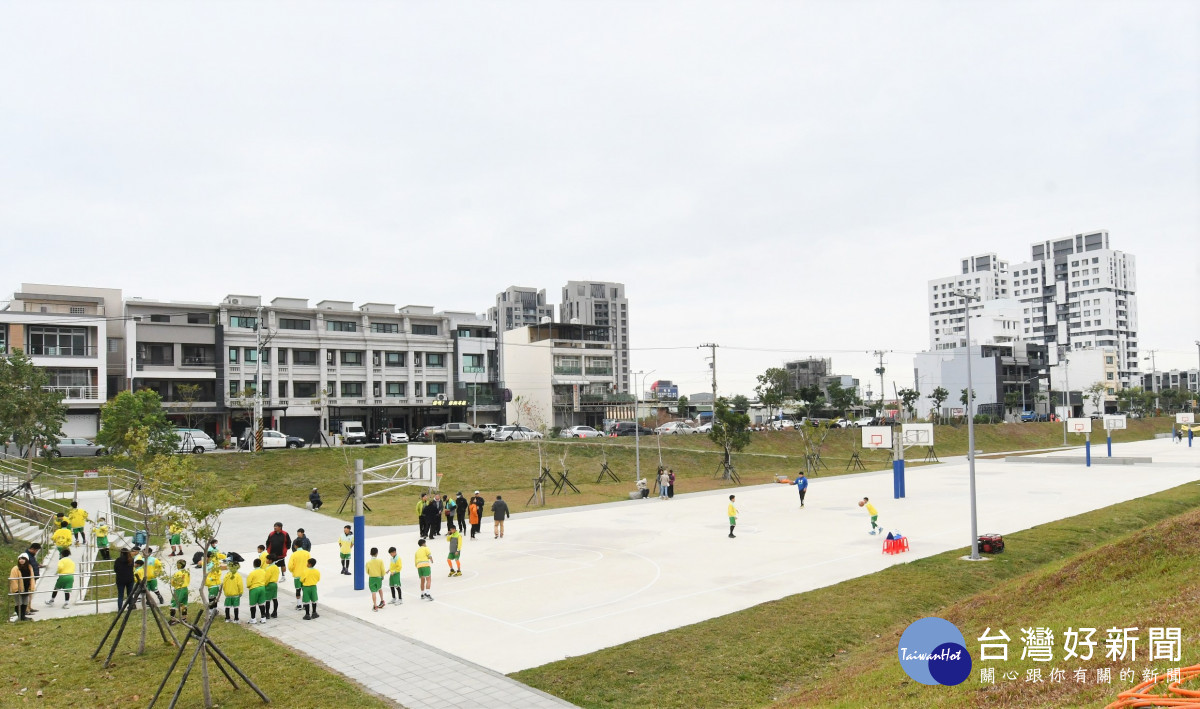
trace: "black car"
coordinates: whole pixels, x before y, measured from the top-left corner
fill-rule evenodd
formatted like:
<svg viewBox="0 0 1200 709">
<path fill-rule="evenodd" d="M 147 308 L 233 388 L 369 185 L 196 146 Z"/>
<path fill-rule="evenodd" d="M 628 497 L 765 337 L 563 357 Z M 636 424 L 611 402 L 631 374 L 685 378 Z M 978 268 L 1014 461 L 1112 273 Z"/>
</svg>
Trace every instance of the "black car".
<svg viewBox="0 0 1200 709">
<path fill-rule="evenodd" d="M 618 436 L 632 436 L 636 435 L 643 436 L 654 435 L 654 431 L 650 429 L 631 422 L 617 422 L 610 431 Z"/>
</svg>

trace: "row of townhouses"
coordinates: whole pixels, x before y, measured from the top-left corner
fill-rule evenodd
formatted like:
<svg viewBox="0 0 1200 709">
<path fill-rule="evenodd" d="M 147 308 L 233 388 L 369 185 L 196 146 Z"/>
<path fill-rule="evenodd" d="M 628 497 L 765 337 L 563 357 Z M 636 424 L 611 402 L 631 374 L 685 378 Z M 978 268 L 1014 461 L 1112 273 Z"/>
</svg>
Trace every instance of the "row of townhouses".
<svg viewBox="0 0 1200 709">
<path fill-rule="evenodd" d="M 498 321 L 469 312 L 439 311 L 427 306 L 323 300 L 312 304 L 300 298 L 275 298 L 267 302 L 257 295 L 229 295 L 218 303 L 123 299 L 121 290 L 26 283 L 0 311 L 0 355 L 20 348 L 49 373 L 51 387 L 63 392 L 68 411 L 65 434 L 90 437 L 98 431 L 100 405 L 123 390 L 153 389 L 161 396 L 169 416 L 179 425 L 206 429 L 213 436 L 237 435 L 249 425 L 256 400 L 262 405 L 266 426 L 314 441 L 320 432 L 337 431 L 340 421 L 361 421 L 371 433 L 386 429 L 415 432 L 424 426 L 459 420 L 480 424 L 511 421 L 550 426 L 593 424 L 632 414 L 632 396 L 628 394 L 628 307 L 622 284 L 569 282 L 571 322 L 553 322 L 553 305 L 536 311 L 532 319 L 501 330 Z M 594 297 L 586 314 L 575 294 Z M 502 358 L 511 362 L 511 372 L 501 370 Z"/>
</svg>

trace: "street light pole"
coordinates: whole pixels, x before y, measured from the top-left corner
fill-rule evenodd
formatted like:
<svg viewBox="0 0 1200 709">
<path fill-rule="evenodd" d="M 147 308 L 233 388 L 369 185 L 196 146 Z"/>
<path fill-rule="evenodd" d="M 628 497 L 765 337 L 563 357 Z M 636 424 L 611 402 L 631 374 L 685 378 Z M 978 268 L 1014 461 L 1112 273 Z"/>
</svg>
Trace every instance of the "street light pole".
<svg viewBox="0 0 1200 709">
<path fill-rule="evenodd" d="M 969 305 L 972 300 L 981 300 L 980 296 L 971 294 L 959 290 L 952 293 L 964 299 L 964 314 L 966 326 L 967 386 L 967 393 L 968 453 L 969 483 L 971 527 L 971 549 L 970 560 L 981 560 L 978 549 L 978 534 L 975 469 L 975 439 L 973 405 L 973 388 L 971 358 L 971 345 Z"/>
<path fill-rule="evenodd" d="M 639 403 L 639 393 L 641 389 L 638 384 L 638 376 L 641 375 L 643 386 L 646 375 L 647 376 L 657 370 L 650 370 L 650 372 L 639 371 L 634 373 L 634 413 L 635 435 L 635 481 L 641 479 L 640 470 L 640 436 Z"/>
</svg>

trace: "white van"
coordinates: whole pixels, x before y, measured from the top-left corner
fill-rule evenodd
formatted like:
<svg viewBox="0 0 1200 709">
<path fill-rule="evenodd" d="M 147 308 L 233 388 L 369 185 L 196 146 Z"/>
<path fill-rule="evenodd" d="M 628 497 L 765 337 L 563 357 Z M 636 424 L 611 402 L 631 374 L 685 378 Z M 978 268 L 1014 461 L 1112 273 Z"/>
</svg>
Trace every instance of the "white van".
<svg viewBox="0 0 1200 709">
<path fill-rule="evenodd" d="M 213 451 L 217 449 L 217 444 L 207 433 L 200 429 L 185 429 L 176 429 L 179 442 L 177 452 L 201 454 L 209 451 Z"/>
</svg>

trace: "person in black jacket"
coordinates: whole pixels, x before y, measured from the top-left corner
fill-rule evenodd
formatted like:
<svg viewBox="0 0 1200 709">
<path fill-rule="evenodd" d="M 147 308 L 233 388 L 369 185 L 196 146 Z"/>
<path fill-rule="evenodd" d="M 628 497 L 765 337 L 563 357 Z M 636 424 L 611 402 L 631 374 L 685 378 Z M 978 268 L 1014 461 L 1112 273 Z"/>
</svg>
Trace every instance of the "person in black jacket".
<svg viewBox="0 0 1200 709">
<path fill-rule="evenodd" d="M 322 501 L 318 489 L 314 487 L 310 493 L 309 497 L 309 501 L 313 510 L 315 511 L 319 510 L 322 505 Z"/>
<path fill-rule="evenodd" d="M 457 529 L 461 531 L 467 529 L 466 523 L 467 507 L 468 503 L 462 492 L 458 491 L 455 501 L 456 507 L 455 509 L 457 521 Z"/>
<path fill-rule="evenodd" d="M 281 522 L 275 522 L 273 528 L 273 530 L 266 539 L 265 545 L 267 553 L 272 556 L 277 560 L 275 563 L 279 567 L 281 581 L 285 576 L 287 567 L 286 564 L 286 556 L 288 551 L 292 546 L 292 540 L 289 534 L 284 530 Z"/>
<path fill-rule="evenodd" d="M 490 508 L 494 516 L 494 538 L 498 539 L 504 537 L 504 522 L 510 516 L 510 512 L 506 502 L 502 500 L 502 496 L 498 495 Z"/>
<path fill-rule="evenodd" d="M 113 567 L 118 597 L 118 611 L 123 608 L 126 600 L 132 593 L 134 582 L 134 562 L 132 554 L 128 547 L 122 547 L 119 555 L 113 563 Z"/>
<path fill-rule="evenodd" d="M 439 502 L 435 499 L 431 499 L 427 501 L 422 513 L 426 528 L 428 537 L 431 538 L 437 537 L 440 531 L 440 523 L 441 514 Z"/>
<path fill-rule="evenodd" d="M 297 535 L 293 541 L 293 548 L 298 548 L 311 552 L 311 542 L 303 528 L 297 528 Z"/>
</svg>

